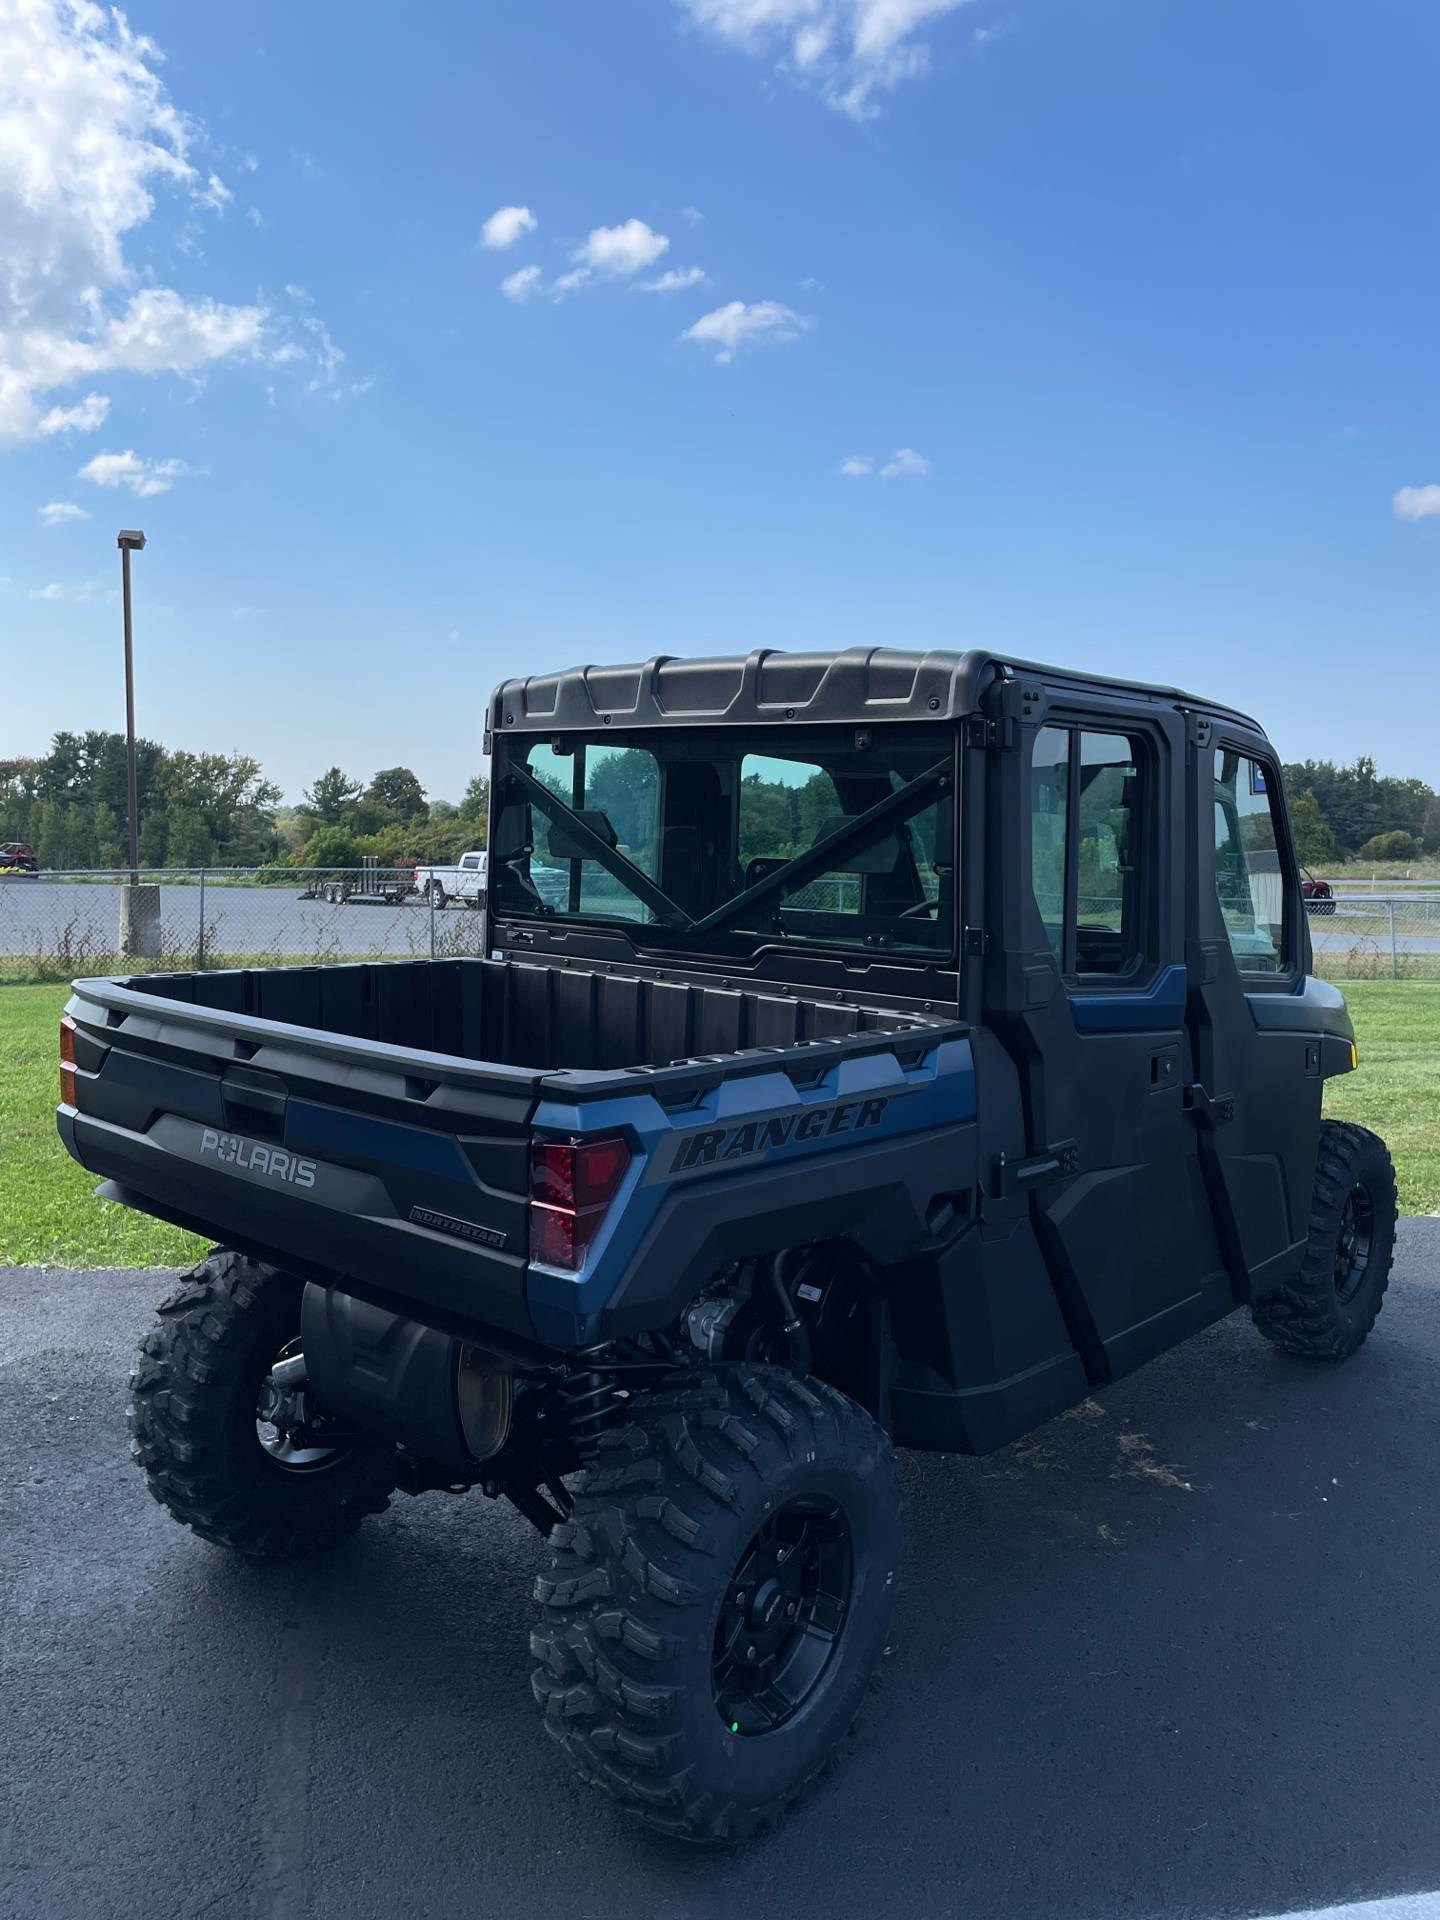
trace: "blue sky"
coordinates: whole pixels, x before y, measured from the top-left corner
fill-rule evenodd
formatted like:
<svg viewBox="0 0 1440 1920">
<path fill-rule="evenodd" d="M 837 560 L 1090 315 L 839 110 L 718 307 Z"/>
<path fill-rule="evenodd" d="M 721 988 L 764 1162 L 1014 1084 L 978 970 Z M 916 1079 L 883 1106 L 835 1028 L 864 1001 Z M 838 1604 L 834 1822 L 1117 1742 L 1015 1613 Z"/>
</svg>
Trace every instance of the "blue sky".
<svg viewBox="0 0 1440 1920">
<path fill-rule="evenodd" d="M 545 0 L 514 4 L 131 6 L 128 41 L 99 10 L 0 0 L 0 373 L 0 754 L 41 751 L 54 729 L 123 724 L 115 529 L 142 525 L 151 544 L 135 564 L 139 725 L 168 745 L 253 751 L 291 799 L 322 768 L 410 764 L 433 795 L 455 799 L 478 764 L 485 695 L 497 678 L 593 659 L 855 644 L 978 646 L 1187 685 L 1255 711 L 1287 757 L 1374 755 L 1383 770 L 1440 780 L 1436 590 L 1440 569 L 1440 452 L 1433 366 L 1439 154 L 1433 137 L 1440 16 L 1417 0 L 1311 0 Z"/>
</svg>

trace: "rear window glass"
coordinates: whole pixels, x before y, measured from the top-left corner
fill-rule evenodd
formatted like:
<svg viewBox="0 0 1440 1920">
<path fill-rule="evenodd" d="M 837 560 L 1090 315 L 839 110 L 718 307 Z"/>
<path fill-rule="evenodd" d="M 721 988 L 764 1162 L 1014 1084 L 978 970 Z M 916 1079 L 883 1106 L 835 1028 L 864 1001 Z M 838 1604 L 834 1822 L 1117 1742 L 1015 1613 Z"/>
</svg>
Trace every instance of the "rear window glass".
<svg viewBox="0 0 1440 1920">
<path fill-rule="evenodd" d="M 896 727 L 863 729 L 697 729 L 628 736 L 624 744 L 592 734 L 504 740 L 497 756 L 493 894 L 499 912 L 622 922 L 646 928 L 648 939 L 728 951 L 778 943 L 810 943 L 923 954 L 949 953 L 953 945 L 953 733 L 947 728 Z"/>
</svg>

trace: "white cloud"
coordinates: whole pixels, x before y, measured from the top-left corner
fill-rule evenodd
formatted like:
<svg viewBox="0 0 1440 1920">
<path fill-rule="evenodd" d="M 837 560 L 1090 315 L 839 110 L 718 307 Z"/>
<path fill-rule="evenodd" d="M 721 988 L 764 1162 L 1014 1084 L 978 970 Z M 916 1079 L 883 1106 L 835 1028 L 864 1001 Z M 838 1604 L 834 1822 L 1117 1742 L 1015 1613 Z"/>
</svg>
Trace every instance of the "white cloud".
<svg viewBox="0 0 1440 1920">
<path fill-rule="evenodd" d="M 35 431 L 40 437 L 71 430 L 87 432 L 97 429 L 108 415 L 110 403 L 107 396 L 91 392 L 82 402 L 70 408 L 52 407 L 38 422 Z"/>
<path fill-rule="evenodd" d="M 102 586 L 94 580 L 90 580 L 68 586 L 57 583 L 50 583 L 44 587 L 30 590 L 29 598 L 33 600 L 56 601 L 67 600 L 80 604 L 113 604 L 119 597 L 117 591 L 111 586 Z"/>
<path fill-rule="evenodd" d="M 703 212 L 691 205 L 686 205 L 681 209 L 682 215 L 692 227 L 698 225 L 704 218 Z"/>
<path fill-rule="evenodd" d="M 879 469 L 880 479 L 885 480 L 907 476 L 922 476 L 930 472 L 931 462 L 911 448 L 903 448 L 896 451 L 889 462 Z"/>
<path fill-rule="evenodd" d="M 108 488 L 124 485 L 138 498 L 149 497 L 169 490 L 176 478 L 190 476 L 194 471 L 179 459 L 151 460 L 140 458 L 130 450 L 117 454 L 102 452 L 80 469 L 78 477 Z"/>
<path fill-rule="evenodd" d="M 279 357 L 267 306 L 228 304 L 142 283 L 126 257 L 124 240 L 155 213 L 154 187 L 168 189 L 196 206 L 223 213 L 232 199 L 222 180 L 198 170 L 189 155 L 204 135 L 167 97 L 155 70 L 160 55 L 150 41 L 131 31 L 122 12 L 105 12 L 90 0 L 0 0 L 0 445 L 65 430 L 91 431 L 104 419 L 107 400 L 96 392 L 75 406 L 42 408 L 43 396 L 108 371 L 199 373 L 217 360 Z"/>
<path fill-rule="evenodd" d="M 611 278 L 628 276 L 653 263 L 670 245 L 668 237 L 654 232 L 644 221 L 634 217 L 613 228 L 598 227 L 590 232 L 584 244 L 573 251 L 570 257 L 576 264 L 574 270 L 554 281 L 551 291 L 559 295 L 575 290 L 597 273 Z"/>
<path fill-rule="evenodd" d="M 669 246 L 669 237 L 653 232 L 643 220 L 632 218 L 613 228 L 597 228 L 591 231 L 584 245 L 572 254 L 572 259 L 598 272 L 614 275 L 628 275 L 653 263 Z"/>
<path fill-rule="evenodd" d="M 596 278 L 627 278 L 655 261 L 670 245 L 668 237 L 653 231 L 643 220 L 632 218 L 613 228 L 598 227 L 590 231 L 585 243 L 571 252 L 572 269 L 545 287 L 541 267 L 530 264 L 501 280 L 501 293 L 520 304 L 545 291 L 558 300 Z M 700 283 L 705 277 L 700 268 L 678 269 L 642 286 L 644 291 L 665 292 Z M 502 209 L 506 213 L 526 210 Z"/>
<path fill-rule="evenodd" d="M 48 527 L 63 524 L 70 521 L 88 519 L 90 514 L 74 502 L 56 500 L 48 503 L 39 509 L 39 514 L 43 524 Z"/>
<path fill-rule="evenodd" d="M 537 229 L 538 221 L 528 207 L 506 206 L 499 209 L 484 222 L 481 231 L 481 245 L 494 250 L 505 250 L 519 238 Z"/>
<path fill-rule="evenodd" d="M 1418 487 L 1402 487 L 1393 495 L 1392 502 L 1393 511 L 1400 519 L 1415 522 L 1427 517 L 1440 517 L 1440 485 L 1431 484 Z"/>
<path fill-rule="evenodd" d="M 530 265 L 515 272 L 503 279 L 500 285 L 502 293 L 508 298 L 518 303 L 523 303 L 541 290 L 541 269 L 535 265 Z"/>
<path fill-rule="evenodd" d="M 656 280 L 637 284 L 636 290 L 657 293 L 668 293 L 682 290 L 706 282 L 707 277 L 702 269 L 697 266 L 681 269 L 672 269 L 659 276 Z"/>
<path fill-rule="evenodd" d="M 780 68 L 802 81 L 817 86 L 827 104 L 860 120 L 878 112 L 873 95 L 926 71 L 929 49 L 912 38 L 917 30 L 966 4 L 970 0 L 676 0 L 692 20 L 731 45 L 756 54 L 781 46 Z"/>
<path fill-rule="evenodd" d="M 306 361 L 313 364 L 315 370 L 307 382 L 307 392 L 324 392 L 326 397 L 334 399 L 367 391 L 376 381 L 373 373 L 356 382 L 341 383 L 340 370 L 346 356 L 331 338 L 324 324 L 310 310 L 313 303 L 307 291 L 296 284 L 287 284 L 286 292 L 299 305 L 298 325 L 311 336 L 311 347 L 307 350 L 292 340 L 279 347 L 269 356 L 272 364 Z"/>
<path fill-rule="evenodd" d="M 895 451 L 889 460 L 878 468 L 878 477 L 883 481 L 905 476 L 918 477 L 927 474 L 931 468 L 931 462 L 911 448 L 903 448 Z M 839 472 L 850 477 L 868 476 L 877 470 L 874 458 L 867 454 L 849 456 L 840 464 Z"/>
<path fill-rule="evenodd" d="M 680 336 L 703 346 L 715 346 L 717 364 L 726 364 L 744 347 L 757 344 L 777 344 L 793 340 L 812 323 L 778 302 L 765 301 L 748 304 L 737 299 L 703 316 Z"/>
</svg>

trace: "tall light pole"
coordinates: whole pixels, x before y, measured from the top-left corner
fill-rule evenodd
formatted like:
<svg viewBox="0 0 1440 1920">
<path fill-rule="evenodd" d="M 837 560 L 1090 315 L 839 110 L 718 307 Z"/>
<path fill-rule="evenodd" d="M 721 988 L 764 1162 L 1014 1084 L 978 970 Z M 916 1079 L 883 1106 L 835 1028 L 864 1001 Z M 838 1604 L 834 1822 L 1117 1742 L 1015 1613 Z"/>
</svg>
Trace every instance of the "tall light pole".
<svg viewBox="0 0 1440 1920">
<path fill-rule="evenodd" d="M 116 538 L 122 557 L 122 576 L 127 738 L 128 846 L 131 886 L 138 886 L 138 800 L 134 708 L 130 552 L 143 550 L 147 541 L 142 530 L 121 530 Z"/>
</svg>

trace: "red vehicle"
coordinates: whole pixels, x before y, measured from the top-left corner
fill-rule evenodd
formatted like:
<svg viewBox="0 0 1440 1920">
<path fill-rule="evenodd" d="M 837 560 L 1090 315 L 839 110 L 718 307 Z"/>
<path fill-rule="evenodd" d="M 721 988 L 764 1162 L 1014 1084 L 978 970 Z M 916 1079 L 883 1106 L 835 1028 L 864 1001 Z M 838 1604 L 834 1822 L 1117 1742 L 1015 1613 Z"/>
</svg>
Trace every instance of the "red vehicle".
<svg viewBox="0 0 1440 1920">
<path fill-rule="evenodd" d="M 11 872 L 34 873 L 38 871 L 38 860 L 32 847 L 24 843 L 0 843 L 0 872 Z"/>
<path fill-rule="evenodd" d="M 1301 867 L 1301 892 L 1307 914 L 1314 915 L 1332 915 L 1336 912 L 1333 890 L 1329 882 L 1310 873 L 1308 869 Z"/>
</svg>

